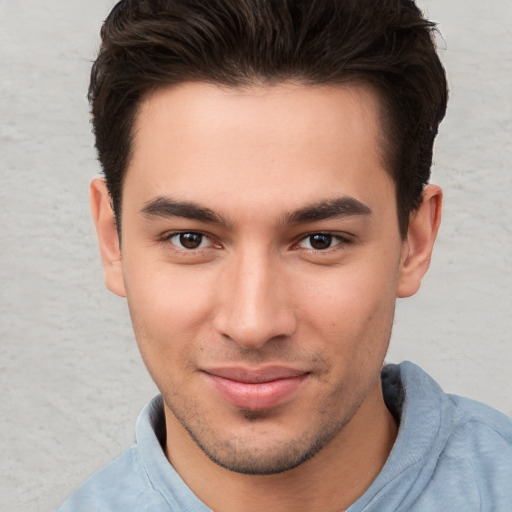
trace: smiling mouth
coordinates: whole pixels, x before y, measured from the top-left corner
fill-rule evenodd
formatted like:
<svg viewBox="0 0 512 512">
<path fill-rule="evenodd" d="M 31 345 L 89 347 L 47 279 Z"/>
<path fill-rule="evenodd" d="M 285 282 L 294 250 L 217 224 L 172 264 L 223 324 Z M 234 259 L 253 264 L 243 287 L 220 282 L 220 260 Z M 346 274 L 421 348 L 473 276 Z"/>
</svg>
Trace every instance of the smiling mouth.
<svg viewBox="0 0 512 512">
<path fill-rule="evenodd" d="M 278 406 L 292 398 L 295 393 L 310 373 L 287 367 L 268 367 L 255 370 L 249 370 L 241 368 L 217 368 L 202 370 L 203 374 L 220 397 L 235 407 L 246 410 L 263 410 Z"/>
</svg>

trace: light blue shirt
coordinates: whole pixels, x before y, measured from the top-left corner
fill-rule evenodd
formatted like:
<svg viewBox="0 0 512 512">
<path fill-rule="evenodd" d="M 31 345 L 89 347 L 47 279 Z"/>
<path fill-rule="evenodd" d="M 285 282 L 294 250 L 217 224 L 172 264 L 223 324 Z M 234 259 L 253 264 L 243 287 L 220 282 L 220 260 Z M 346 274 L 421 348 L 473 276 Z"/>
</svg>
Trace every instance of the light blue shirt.
<svg viewBox="0 0 512 512">
<path fill-rule="evenodd" d="M 398 437 L 385 465 L 368 490 L 349 508 L 348 512 L 512 512 L 512 420 L 486 405 L 464 398 L 444 393 L 432 378 L 412 363 L 405 362 L 399 365 L 387 365 L 382 372 L 383 390 L 387 405 L 400 422 Z M 157 396 L 143 409 L 136 423 L 136 445 L 130 447 L 112 462 L 97 472 L 71 495 L 56 512 L 140 512 L 205 512 L 211 510 L 196 497 L 166 459 L 159 440 L 166 436 L 161 396 Z"/>
</svg>

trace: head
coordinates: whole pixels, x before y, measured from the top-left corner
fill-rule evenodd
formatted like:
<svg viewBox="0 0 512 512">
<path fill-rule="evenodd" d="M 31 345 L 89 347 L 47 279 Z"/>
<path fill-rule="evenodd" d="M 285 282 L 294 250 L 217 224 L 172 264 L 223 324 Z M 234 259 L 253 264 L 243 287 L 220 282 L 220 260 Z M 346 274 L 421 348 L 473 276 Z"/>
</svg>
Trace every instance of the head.
<svg viewBox="0 0 512 512">
<path fill-rule="evenodd" d="M 220 466 L 240 473 L 269 474 L 293 469 L 345 436 L 348 445 L 373 426 L 384 407 L 379 376 L 390 336 L 396 297 L 413 295 L 426 271 L 439 222 L 440 190 L 425 186 L 429 175 L 433 140 L 446 105 L 446 83 L 431 40 L 431 26 L 410 1 L 325 0 L 308 2 L 283 0 L 136 1 L 120 1 L 104 24 L 102 48 L 93 70 L 90 94 L 98 152 L 107 180 L 92 183 L 92 205 L 109 289 L 127 298 L 137 340 L 146 365 L 164 397 L 167 429 L 177 441 L 169 457 L 177 467 L 199 450 Z M 175 450 L 187 451 L 180 459 Z"/>
<path fill-rule="evenodd" d="M 386 168 L 395 183 L 397 213 L 400 232 L 405 237 L 410 213 L 418 206 L 424 186 L 429 181 L 434 139 L 446 109 L 447 89 L 444 71 L 435 50 L 432 37 L 434 24 L 424 19 L 412 0 L 321 0 L 308 2 L 295 0 L 211 0 L 207 2 L 183 0 L 123 0 L 116 5 L 103 25 L 101 50 L 92 70 L 89 93 L 97 149 L 119 225 L 122 212 L 122 194 L 124 178 L 133 150 L 134 124 L 143 100 L 153 91 L 186 82 L 206 82 L 234 88 L 291 81 L 309 85 L 334 85 L 361 83 L 371 87 L 379 97 Z"/>
</svg>

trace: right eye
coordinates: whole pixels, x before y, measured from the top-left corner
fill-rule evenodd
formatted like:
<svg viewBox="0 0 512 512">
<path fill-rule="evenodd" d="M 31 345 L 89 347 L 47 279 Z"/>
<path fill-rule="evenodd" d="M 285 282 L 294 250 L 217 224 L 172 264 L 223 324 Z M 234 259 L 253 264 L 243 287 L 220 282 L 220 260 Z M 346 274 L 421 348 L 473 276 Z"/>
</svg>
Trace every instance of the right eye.
<svg viewBox="0 0 512 512">
<path fill-rule="evenodd" d="M 173 234 L 167 238 L 169 241 L 180 249 L 190 251 L 192 250 L 204 248 L 212 245 L 212 241 L 207 237 L 201 233 L 193 232 L 182 232 L 180 233 Z"/>
</svg>

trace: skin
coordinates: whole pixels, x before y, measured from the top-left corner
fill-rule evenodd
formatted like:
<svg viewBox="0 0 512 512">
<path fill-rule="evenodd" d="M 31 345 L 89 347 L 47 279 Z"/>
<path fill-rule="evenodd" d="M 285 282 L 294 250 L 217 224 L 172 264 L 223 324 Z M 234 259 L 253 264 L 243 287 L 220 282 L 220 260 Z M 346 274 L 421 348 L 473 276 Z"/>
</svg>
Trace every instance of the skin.
<svg viewBox="0 0 512 512">
<path fill-rule="evenodd" d="M 398 228 L 394 183 L 385 168 L 378 97 L 364 86 L 312 87 L 291 83 L 234 90 L 196 82 L 154 92 L 142 104 L 136 121 L 134 150 L 123 187 L 121 248 L 105 183 L 98 179 L 91 184 L 91 205 L 97 229 L 108 289 L 127 298 L 137 341 L 146 366 L 163 395 L 168 440 L 166 456 L 192 490 L 212 509 L 225 511 L 338 510 L 346 508 L 366 490 L 386 462 L 398 429 L 383 400 L 379 375 L 390 338 L 396 298 L 415 294 L 427 269 L 440 220 L 441 190 L 434 186 L 426 187 L 422 204 L 412 216 L 407 236 L 402 240 Z M 296 389 L 274 406 L 239 407 L 225 400 L 208 376 L 210 368 L 234 367 L 258 373 L 271 366 L 291 368 L 302 374 Z"/>
</svg>

